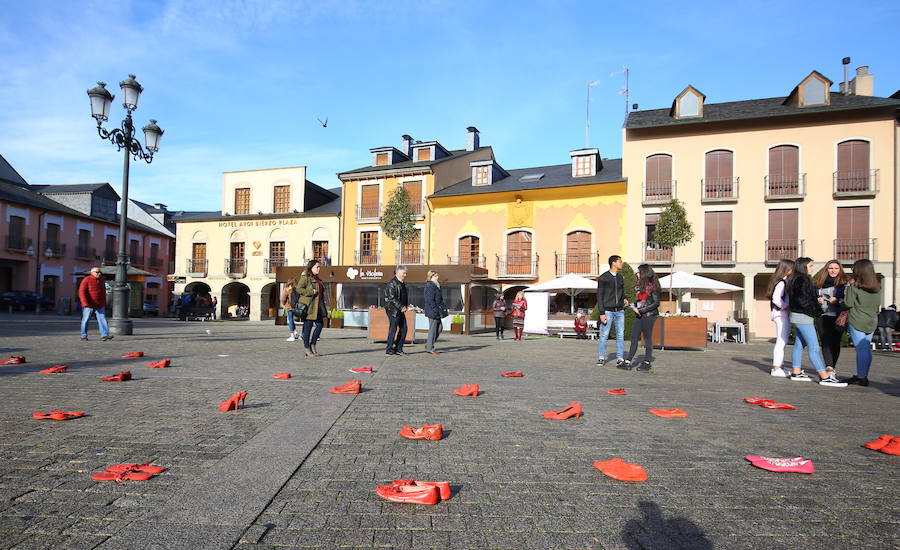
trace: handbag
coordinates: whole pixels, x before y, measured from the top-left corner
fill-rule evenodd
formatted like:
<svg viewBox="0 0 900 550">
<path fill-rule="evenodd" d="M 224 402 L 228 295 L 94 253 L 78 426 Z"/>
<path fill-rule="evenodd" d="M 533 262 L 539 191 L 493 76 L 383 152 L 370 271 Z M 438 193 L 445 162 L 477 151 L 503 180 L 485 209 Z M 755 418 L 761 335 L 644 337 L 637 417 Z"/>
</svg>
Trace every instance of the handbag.
<svg viewBox="0 0 900 550">
<path fill-rule="evenodd" d="M 845 310 L 840 312 L 836 319 L 835 325 L 846 329 L 849 314 L 849 310 Z"/>
<path fill-rule="evenodd" d="M 291 296 L 291 305 L 293 318 L 295 322 L 304 320 L 306 316 L 310 304 L 305 304 L 300 301 L 299 293 L 292 291 Z"/>
</svg>

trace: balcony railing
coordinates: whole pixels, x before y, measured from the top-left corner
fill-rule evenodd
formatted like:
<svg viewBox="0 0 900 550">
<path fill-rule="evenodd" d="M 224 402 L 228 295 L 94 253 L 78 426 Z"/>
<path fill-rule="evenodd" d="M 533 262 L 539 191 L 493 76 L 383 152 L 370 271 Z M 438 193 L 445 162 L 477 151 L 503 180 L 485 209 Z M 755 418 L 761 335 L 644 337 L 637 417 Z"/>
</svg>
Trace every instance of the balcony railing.
<svg viewBox="0 0 900 550">
<path fill-rule="evenodd" d="M 382 212 L 382 205 L 379 203 L 378 205 L 370 206 L 365 206 L 361 204 L 357 205 L 357 214 L 356 218 L 358 222 L 365 221 L 377 221 L 380 219 Z"/>
<path fill-rule="evenodd" d="M 426 209 L 426 203 L 424 198 L 419 201 L 411 201 L 411 205 L 413 212 L 413 219 L 423 219 L 425 215 Z"/>
<path fill-rule="evenodd" d="M 32 240 L 19 235 L 11 234 L 6 237 L 6 249 L 11 251 L 24 252 L 32 245 Z"/>
<path fill-rule="evenodd" d="M 60 243 L 57 241 L 44 241 L 40 251 L 42 255 L 55 258 L 64 257 L 66 253 L 66 244 Z"/>
<path fill-rule="evenodd" d="M 285 258 L 267 258 L 264 263 L 264 267 L 266 275 L 274 276 L 277 268 L 286 266 L 287 262 Z"/>
<path fill-rule="evenodd" d="M 76 246 L 76 258 L 83 260 L 95 260 L 97 257 L 96 248 L 87 247 L 81 246 Z"/>
<path fill-rule="evenodd" d="M 208 266 L 208 260 L 204 258 L 191 258 L 186 260 L 186 271 L 190 277 L 200 277 L 198 278 L 206 277 Z"/>
<path fill-rule="evenodd" d="M 538 262 L 539 258 L 537 254 L 531 255 L 496 255 L 496 269 L 497 277 L 511 279 L 533 279 L 537 277 L 538 269 Z"/>
<path fill-rule="evenodd" d="M 477 255 L 455 256 L 447 256 L 447 263 L 451 265 L 475 265 L 484 268 L 486 267 L 486 257 L 482 255 L 483 256 Z"/>
<path fill-rule="evenodd" d="M 381 253 L 377 251 L 368 251 L 365 250 L 361 251 L 355 251 L 355 263 L 358 265 L 379 265 L 381 260 Z"/>
<path fill-rule="evenodd" d="M 643 204 L 661 204 L 671 202 L 676 196 L 676 180 L 656 180 L 654 181 L 647 181 L 643 182 L 642 187 Z"/>
<path fill-rule="evenodd" d="M 420 248 L 421 249 L 400 248 L 396 253 L 399 264 L 420 264 L 424 263 L 425 254 L 424 253 L 424 249 Z"/>
<path fill-rule="evenodd" d="M 764 177 L 765 187 L 765 200 L 778 200 L 797 199 L 805 196 L 806 182 L 806 173 L 801 173 L 796 175 L 768 175 Z"/>
<path fill-rule="evenodd" d="M 878 190 L 878 169 L 873 169 L 869 170 L 863 169 L 855 170 L 841 170 L 833 172 L 833 191 L 834 197 L 848 197 L 871 196 L 877 194 Z"/>
<path fill-rule="evenodd" d="M 242 278 L 246 276 L 246 259 L 242 258 L 233 258 L 231 259 L 225 259 L 225 271 L 228 276 L 234 278 Z"/>
<path fill-rule="evenodd" d="M 701 200 L 705 202 L 721 202 L 734 201 L 738 199 L 739 177 L 712 177 L 702 179 L 701 182 L 702 191 Z"/>
<path fill-rule="evenodd" d="M 117 260 L 117 252 L 114 250 L 104 250 L 104 254 L 102 259 L 104 264 L 114 264 Z"/>
<path fill-rule="evenodd" d="M 648 264 L 667 265 L 672 263 L 672 248 L 664 248 L 654 242 L 644 242 L 643 251 L 643 261 Z"/>
<path fill-rule="evenodd" d="M 875 261 L 876 257 L 876 239 L 868 239 L 861 238 L 857 239 L 834 239 L 834 258 L 844 263 L 850 264 L 860 259 L 867 259 Z"/>
<path fill-rule="evenodd" d="M 584 254 L 563 254 L 555 253 L 556 278 L 570 273 L 579 275 L 595 277 L 600 275 L 599 270 L 600 265 L 599 252 Z"/>
<path fill-rule="evenodd" d="M 135 255 L 128 255 L 128 263 L 134 266 L 144 266 L 144 256 L 140 254 Z"/>
<path fill-rule="evenodd" d="M 702 241 L 702 263 L 707 264 L 731 264 L 735 263 L 736 253 L 736 241 L 730 240 L 710 240 L 708 241 Z"/>
<path fill-rule="evenodd" d="M 148 262 L 149 267 L 156 268 L 158 268 L 163 265 L 163 262 L 162 258 L 156 257 L 151 256 Z"/>
<path fill-rule="evenodd" d="M 767 264 L 776 264 L 782 259 L 794 259 L 803 256 L 803 240 L 776 239 L 778 240 L 765 240 L 765 258 Z"/>
</svg>

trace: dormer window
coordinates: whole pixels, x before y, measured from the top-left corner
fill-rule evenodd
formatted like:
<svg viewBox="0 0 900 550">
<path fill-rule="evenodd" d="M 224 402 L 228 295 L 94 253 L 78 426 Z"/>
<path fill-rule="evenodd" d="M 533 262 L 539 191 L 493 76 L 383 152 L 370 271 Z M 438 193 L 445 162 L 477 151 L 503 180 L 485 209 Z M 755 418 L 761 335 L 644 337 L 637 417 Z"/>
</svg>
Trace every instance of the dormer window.
<svg viewBox="0 0 900 550">
<path fill-rule="evenodd" d="M 480 166 L 475 168 L 475 176 L 474 185 L 490 185 L 490 166 Z"/>
<path fill-rule="evenodd" d="M 378 148 L 369 149 L 373 156 L 372 161 L 372 166 L 381 166 L 392 165 L 399 162 L 408 161 L 410 157 L 393 147 L 380 147 Z"/>
<path fill-rule="evenodd" d="M 802 94 L 804 106 L 813 105 L 821 105 L 825 104 L 825 98 L 826 88 L 825 83 L 817 79 L 811 79 L 804 85 Z"/>
<path fill-rule="evenodd" d="M 375 165 L 380 166 L 389 164 L 389 154 L 386 152 L 382 153 L 377 153 L 375 159 Z"/>
<path fill-rule="evenodd" d="M 784 102 L 785 105 L 789 105 L 795 107 L 806 107 L 828 105 L 830 104 L 830 86 L 833 83 L 817 71 L 812 71 L 809 75 L 800 82 L 792 91 Z"/>
<path fill-rule="evenodd" d="M 602 164 L 599 160 L 599 150 L 595 148 L 589 148 L 571 151 L 570 155 L 572 159 L 572 177 L 584 177 L 595 176 L 600 168 L 602 170 Z"/>
<path fill-rule="evenodd" d="M 433 160 L 432 157 L 432 149 L 429 147 L 422 147 L 424 148 L 419 148 L 415 150 L 415 162 L 425 161 L 429 161 Z"/>
<path fill-rule="evenodd" d="M 706 96 L 692 86 L 689 86 L 676 97 L 673 107 L 673 114 L 676 119 L 698 117 L 703 117 L 703 104 Z"/>
</svg>

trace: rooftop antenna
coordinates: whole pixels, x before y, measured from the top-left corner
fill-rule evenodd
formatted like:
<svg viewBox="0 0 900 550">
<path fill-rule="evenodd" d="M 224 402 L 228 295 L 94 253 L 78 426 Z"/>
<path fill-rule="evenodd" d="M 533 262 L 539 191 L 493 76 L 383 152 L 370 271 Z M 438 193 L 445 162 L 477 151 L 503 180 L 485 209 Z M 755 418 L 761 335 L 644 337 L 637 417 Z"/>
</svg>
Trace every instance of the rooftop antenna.
<svg viewBox="0 0 900 550">
<path fill-rule="evenodd" d="M 844 57 L 842 60 L 844 76 L 844 81 L 842 85 L 842 90 L 841 90 L 844 95 L 848 95 L 850 93 L 849 86 L 849 81 L 848 68 L 851 61 L 851 57 Z"/>
<path fill-rule="evenodd" d="M 598 84 L 600 82 L 598 81 L 587 82 L 586 114 L 585 137 L 585 148 L 589 148 L 590 121 L 589 107 L 591 100 L 590 96 L 591 88 Z"/>
<path fill-rule="evenodd" d="M 623 70 L 618 72 L 611 73 L 609 77 L 614 77 L 619 75 L 623 75 L 625 80 L 625 84 L 623 88 L 617 93 L 624 96 L 625 115 L 627 118 L 629 107 L 630 90 L 629 85 L 629 69 L 627 66 L 623 66 Z"/>
</svg>

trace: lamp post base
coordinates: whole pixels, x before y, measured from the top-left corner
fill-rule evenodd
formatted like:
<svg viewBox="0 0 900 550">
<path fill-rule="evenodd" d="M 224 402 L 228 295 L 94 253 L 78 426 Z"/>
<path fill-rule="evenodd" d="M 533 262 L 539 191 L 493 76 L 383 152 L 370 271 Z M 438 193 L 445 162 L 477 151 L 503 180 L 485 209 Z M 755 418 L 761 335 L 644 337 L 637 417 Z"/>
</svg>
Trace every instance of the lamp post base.
<svg viewBox="0 0 900 550">
<path fill-rule="evenodd" d="M 133 322 L 129 319 L 112 318 L 108 320 L 108 327 L 110 334 L 117 335 L 133 335 Z"/>
</svg>

